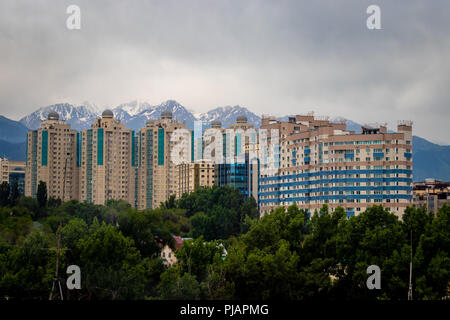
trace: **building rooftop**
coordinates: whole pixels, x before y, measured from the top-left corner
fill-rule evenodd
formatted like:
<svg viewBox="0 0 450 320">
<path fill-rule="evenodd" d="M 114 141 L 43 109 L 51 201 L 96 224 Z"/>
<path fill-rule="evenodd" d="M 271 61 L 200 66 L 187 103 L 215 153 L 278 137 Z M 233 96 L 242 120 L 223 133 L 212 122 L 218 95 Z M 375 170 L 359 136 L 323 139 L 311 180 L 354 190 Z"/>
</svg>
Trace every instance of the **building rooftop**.
<svg viewBox="0 0 450 320">
<path fill-rule="evenodd" d="M 53 111 L 51 111 L 48 115 L 47 119 L 50 120 L 59 120 L 59 114 L 57 112 Z"/>
<path fill-rule="evenodd" d="M 102 114 L 102 118 L 113 118 L 114 114 L 113 113 L 110 109 L 106 109 Z"/>
<path fill-rule="evenodd" d="M 248 120 L 246 116 L 245 115 L 241 115 L 236 118 L 236 122 L 241 123 L 247 123 Z"/>
</svg>

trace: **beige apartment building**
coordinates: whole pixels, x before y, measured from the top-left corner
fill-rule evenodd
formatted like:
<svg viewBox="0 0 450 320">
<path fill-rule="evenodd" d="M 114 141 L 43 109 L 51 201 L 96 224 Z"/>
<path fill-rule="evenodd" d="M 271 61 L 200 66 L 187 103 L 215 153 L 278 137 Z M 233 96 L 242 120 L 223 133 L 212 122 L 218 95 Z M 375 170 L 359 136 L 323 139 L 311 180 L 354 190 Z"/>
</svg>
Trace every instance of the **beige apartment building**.
<svg viewBox="0 0 450 320">
<path fill-rule="evenodd" d="M 5 158 L 0 158 L 0 184 L 4 182 L 8 182 L 11 188 L 15 182 L 17 183 L 20 195 L 24 195 L 25 187 L 25 175 L 26 163 L 23 161 L 12 161 Z"/>
<path fill-rule="evenodd" d="M 175 142 L 169 140 L 175 130 L 185 128 L 185 124 L 172 119 L 172 113 L 168 111 L 162 113 L 160 120 L 150 120 L 137 136 L 132 130 L 126 129 L 126 125 L 115 119 L 112 111 L 106 109 L 100 119 L 96 119 L 91 128 L 78 133 L 70 128 L 65 121 L 61 121 L 57 113 L 51 111 L 47 120 L 43 121 L 39 130 L 29 131 L 28 135 L 25 189 L 26 196 L 36 196 L 37 186 L 41 180 L 47 183 L 48 196 L 66 200 L 76 199 L 102 205 L 109 199 L 123 199 L 138 209 L 156 208 L 178 190 L 177 171 L 176 165 L 169 159 Z M 208 179 L 207 184 L 212 182 Z"/>
<path fill-rule="evenodd" d="M 37 192 L 37 187 L 40 181 L 46 182 L 47 192 L 48 197 L 58 198 L 67 201 L 73 199 L 78 199 L 79 189 L 77 158 L 77 132 L 70 127 L 65 121 L 59 120 L 59 115 L 55 112 L 50 112 L 47 119 L 41 122 L 41 127 L 37 130 L 32 130 L 28 132 L 27 141 L 27 154 L 25 180 L 25 195 L 35 197 Z"/>
<path fill-rule="evenodd" d="M 259 200 L 261 213 L 268 212 L 279 206 L 288 206 L 295 203 L 299 207 L 312 212 L 326 204 L 333 210 L 338 206 L 345 208 L 348 215 L 356 215 L 373 205 L 381 205 L 400 217 L 412 200 L 412 123 L 408 121 L 399 121 L 396 133 L 388 133 L 385 125 L 367 125 L 362 127 L 361 134 L 346 130 L 346 122 L 334 123 L 323 117 L 319 119 L 312 114 L 289 117 L 288 121 L 278 121 L 273 118 L 263 118 L 261 129 L 279 129 L 280 140 L 279 168 L 271 174 L 260 175 Z"/>
<path fill-rule="evenodd" d="M 177 184 L 176 197 L 179 198 L 186 193 L 190 193 L 201 187 L 212 187 L 215 182 L 215 165 L 212 161 L 208 160 L 200 160 L 194 163 L 189 163 L 177 165 Z"/>
<path fill-rule="evenodd" d="M 425 205 L 427 211 L 436 213 L 444 204 L 450 204 L 450 182 L 441 181 L 436 179 L 428 178 L 423 181 L 414 183 L 413 186 L 413 204 L 420 207 Z"/>
<path fill-rule="evenodd" d="M 126 125 L 115 119 L 112 110 L 105 110 L 100 119 L 96 119 L 91 129 L 81 131 L 81 150 L 80 189 L 80 200 L 90 202 L 96 204 L 104 204 L 107 200 L 114 199 L 118 200 L 121 199 L 126 201 L 133 205 L 135 204 L 135 192 L 136 168 L 133 163 L 134 151 L 134 131 L 126 129 Z"/>
<path fill-rule="evenodd" d="M 172 114 L 169 110 L 161 113 L 161 119 L 147 121 L 146 127 L 141 129 L 139 133 L 138 176 L 138 200 L 137 198 L 138 209 L 150 209 L 159 207 L 161 203 L 167 200 L 172 194 L 176 194 L 178 189 L 177 170 L 175 163 L 171 161 L 171 152 L 175 143 L 170 139 L 173 132 L 178 129 L 185 129 L 186 125 L 172 118 Z"/>
<path fill-rule="evenodd" d="M 4 182 L 8 182 L 9 184 L 9 163 L 8 159 L 4 158 L 0 158 L 0 184 Z"/>
</svg>

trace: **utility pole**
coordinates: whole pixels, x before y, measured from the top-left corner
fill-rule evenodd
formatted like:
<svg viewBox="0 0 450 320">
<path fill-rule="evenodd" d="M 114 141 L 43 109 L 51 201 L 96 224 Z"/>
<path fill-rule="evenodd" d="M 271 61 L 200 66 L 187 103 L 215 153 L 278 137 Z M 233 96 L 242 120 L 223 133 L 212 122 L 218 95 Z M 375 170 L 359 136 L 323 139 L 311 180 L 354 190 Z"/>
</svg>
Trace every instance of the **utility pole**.
<svg viewBox="0 0 450 320">
<path fill-rule="evenodd" d="M 62 290 L 61 283 L 59 279 L 59 261 L 61 245 L 61 234 L 62 224 L 61 213 L 60 211 L 59 218 L 59 224 L 57 232 L 58 234 L 57 245 L 56 264 L 55 271 L 55 275 L 53 280 L 52 289 L 49 298 L 49 300 L 53 300 L 53 293 L 57 284 L 59 290 L 60 300 L 64 300 Z M 68 158 L 66 156 L 65 163 L 63 177 L 62 203 L 63 201 L 64 203 L 65 192 L 66 176 L 67 166 L 67 162 Z"/>
<path fill-rule="evenodd" d="M 411 228 L 410 235 L 411 251 L 410 266 L 410 270 L 409 285 L 408 296 L 408 300 L 413 300 L 412 283 L 412 272 L 413 256 L 413 252 L 412 235 L 412 230 Z"/>
</svg>

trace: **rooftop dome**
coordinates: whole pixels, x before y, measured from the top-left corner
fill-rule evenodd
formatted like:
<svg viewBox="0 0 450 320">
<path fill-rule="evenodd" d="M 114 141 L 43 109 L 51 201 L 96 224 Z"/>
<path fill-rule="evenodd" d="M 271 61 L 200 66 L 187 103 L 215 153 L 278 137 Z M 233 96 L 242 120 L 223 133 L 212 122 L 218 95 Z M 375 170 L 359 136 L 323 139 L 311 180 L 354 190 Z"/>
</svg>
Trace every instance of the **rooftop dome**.
<svg viewBox="0 0 450 320">
<path fill-rule="evenodd" d="M 246 123 L 247 121 L 247 117 L 245 115 L 241 115 L 237 117 L 236 121 L 239 122 L 244 122 Z"/>
<path fill-rule="evenodd" d="M 106 109 L 102 114 L 102 118 L 113 118 L 114 114 L 113 113 L 110 109 Z"/>
<path fill-rule="evenodd" d="M 217 120 L 213 120 L 211 123 L 211 127 L 214 128 L 220 128 L 222 126 L 221 121 Z"/>
<path fill-rule="evenodd" d="M 170 110 L 166 110 L 162 112 L 161 115 L 161 119 L 168 118 L 168 119 L 172 119 L 172 112 Z"/>
<path fill-rule="evenodd" d="M 59 120 L 59 114 L 57 112 L 53 111 L 52 111 L 48 114 L 48 118 L 46 119 L 51 120 Z"/>
</svg>

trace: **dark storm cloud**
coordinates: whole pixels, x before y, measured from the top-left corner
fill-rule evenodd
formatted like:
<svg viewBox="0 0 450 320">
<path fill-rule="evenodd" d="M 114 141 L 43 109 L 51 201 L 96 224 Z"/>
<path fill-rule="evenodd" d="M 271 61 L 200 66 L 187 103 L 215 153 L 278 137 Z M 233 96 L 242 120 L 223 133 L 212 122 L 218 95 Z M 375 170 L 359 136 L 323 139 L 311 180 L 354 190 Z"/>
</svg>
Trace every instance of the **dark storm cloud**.
<svg viewBox="0 0 450 320">
<path fill-rule="evenodd" d="M 3 1 L 0 5 L 0 113 L 16 119 L 41 106 L 63 101 L 80 102 L 87 100 L 100 105 L 115 105 L 137 98 L 156 103 L 171 98 L 198 112 L 222 105 L 240 104 L 256 112 L 277 115 L 299 113 L 315 110 L 318 114 L 343 116 L 359 122 L 388 122 L 392 126 L 400 119 L 413 119 L 415 134 L 448 144 L 447 123 L 449 118 L 450 38 L 450 4 L 446 1 L 349 1 L 253 1 L 249 0 L 105 1 Z M 66 9 L 69 4 L 79 4 L 82 16 L 80 32 L 65 29 Z M 371 31 L 366 28 L 366 9 L 371 3 L 381 6 L 382 30 Z"/>
</svg>

